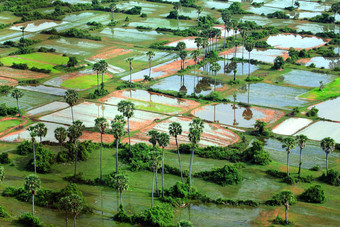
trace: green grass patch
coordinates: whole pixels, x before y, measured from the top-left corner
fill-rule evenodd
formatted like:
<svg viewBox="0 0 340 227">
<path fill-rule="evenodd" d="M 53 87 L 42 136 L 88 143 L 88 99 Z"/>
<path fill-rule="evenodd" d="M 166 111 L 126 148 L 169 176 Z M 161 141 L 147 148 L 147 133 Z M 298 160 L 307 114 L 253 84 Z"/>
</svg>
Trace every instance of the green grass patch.
<svg viewBox="0 0 340 227">
<path fill-rule="evenodd" d="M 4 131 L 5 130 L 14 126 L 18 125 L 24 121 L 21 120 L 8 120 L 4 121 L 1 121 L 0 124 L 0 132 Z"/>
<path fill-rule="evenodd" d="M 316 88 L 300 96 L 300 98 L 312 99 L 323 100 L 340 96 L 340 78 L 337 78 L 332 82 L 326 85 L 324 89 L 321 91 L 319 91 L 319 88 Z"/>
<path fill-rule="evenodd" d="M 135 103 L 137 109 L 149 111 L 164 113 L 178 113 L 182 111 L 182 108 L 173 106 L 170 106 L 162 104 L 154 103 L 140 101 L 130 100 Z"/>
<path fill-rule="evenodd" d="M 53 68 L 54 65 L 49 64 L 45 63 L 37 62 L 27 59 L 18 58 L 18 57 L 11 56 L 9 57 L 5 57 L 0 59 L 0 60 L 3 64 L 7 66 L 11 66 L 13 63 L 20 64 L 18 63 L 24 64 L 28 64 L 26 65 L 30 68 L 35 67 L 40 69 L 44 69 L 51 70 L 52 73 L 57 73 L 61 72 Z"/>
<path fill-rule="evenodd" d="M 35 53 L 27 54 L 23 55 L 19 55 L 18 57 L 26 59 L 32 59 L 30 60 L 40 61 L 45 63 L 59 65 L 63 64 L 67 64 L 67 63 L 69 59 L 70 58 L 66 57 L 56 54 L 46 53 L 42 53 L 39 52 Z"/>
<path fill-rule="evenodd" d="M 85 75 L 87 76 L 82 76 L 67 80 L 62 83 L 61 86 L 67 88 L 82 89 L 86 89 L 91 87 L 97 85 L 97 76 L 95 75 Z M 105 75 L 104 76 L 104 82 L 108 81 L 110 78 L 109 76 Z M 101 75 L 99 75 L 99 83 L 101 83 Z"/>
</svg>

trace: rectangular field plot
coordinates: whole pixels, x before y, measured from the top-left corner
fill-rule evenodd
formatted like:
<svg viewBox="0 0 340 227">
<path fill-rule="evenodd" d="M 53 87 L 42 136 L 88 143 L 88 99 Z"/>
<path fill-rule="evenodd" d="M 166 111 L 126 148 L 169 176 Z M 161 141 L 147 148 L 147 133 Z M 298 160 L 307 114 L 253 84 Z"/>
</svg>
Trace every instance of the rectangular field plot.
<svg viewBox="0 0 340 227">
<path fill-rule="evenodd" d="M 67 108 L 69 105 L 67 103 L 63 102 L 62 102 L 57 101 L 50 103 L 32 110 L 28 111 L 27 114 L 32 115 L 40 115 L 46 113 L 57 111 L 61 109 Z"/>
<path fill-rule="evenodd" d="M 340 97 L 338 97 L 338 98 L 330 100 L 314 105 L 319 111 L 318 114 L 319 117 L 325 118 L 333 121 L 337 121 L 340 122 Z"/>
<path fill-rule="evenodd" d="M 83 122 L 86 127 L 94 127 L 94 120 L 99 117 L 105 117 L 110 123 L 114 119 L 115 115 L 121 115 L 116 106 L 104 105 L 105 104 L 96 103 L 84 102 L 73 107 L 74 113 L 74 120 L 79 120 Z M 154 120 L 161 119 L 165 118 L 167 116 L 136 110 L 133 117 L 130 120 L 130 130 L 137 130 L 147 126 L 153 122 Z M 48 121 L 53 122 L 70 125 L 72 124 L 71 107 L 66 109 L 62 110 L 49 115 L 47 115 L 39 119 L 44 121 Z"/>
<path fill-rule="evenodd" d="M 312 123 L 313 121 L 309 119 L 301 118 L 289 118 L 274 128 L 272 131 L 273 132 L 277 134 L 286 135 L 292 135 L 296 133 L 298 131 Z"/>
<path fill-rule="evenodd" d="M 298 135 L 303 134 L 307 136 L 309 138 L 313 140 L 321 141 L 322 139 L 326 137 L 330 137 L 334 139 L 336 143 L 340 143 L 340 123 L 329 122 L 325 121 L 318 121 L 296 134 Z"/>
<path fill-rule="evenodd" d="M 39 92 L 52 95 L 60 96 L 64 96 L 66 91 L 65 89 L 59 88 L 49 87 L 42 85 L 38 85 L 40 86 L 17 86 L 18 89 L 30 91 Z"/>
</svg>

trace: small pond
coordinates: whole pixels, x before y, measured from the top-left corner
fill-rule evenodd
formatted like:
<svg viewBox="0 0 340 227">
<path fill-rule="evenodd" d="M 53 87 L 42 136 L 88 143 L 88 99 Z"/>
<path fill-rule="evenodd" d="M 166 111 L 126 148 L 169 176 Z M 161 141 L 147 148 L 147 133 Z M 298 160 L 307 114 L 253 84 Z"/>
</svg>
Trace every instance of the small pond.
<svg viewBox="0 0 340 227">
<path fill-rule="evenodd" d="M 296 85 L 300 86 L 313 87 L 319 87 L 320 85 L 320 81 L 323 81 L 323 85 L 331 82 L 334 78 L 335 77 L 329 74 L 324 74 L 307 71 L 299 70 L 293 70 L 288 73 L 283 75 L 284 79 L 284 83 Z"/>
<path fill-rule="evenodd" d="M 271 36 L 266 40 L 268 44 L 277 48 L 291 48 L 289 47 L 298 48 L 310 48 L 325 44 L 326 42 L 320 38 L 314 37 L 304 37 L 300 35 L 292 34 L 281 34 L 277 35 Z"/>
<path fill-rule="evenodd" d="M 314 63 L 317 68 L 321 68 L 323 67 L 327 69 L 334 69 L 336 67 L 340 67 L 340 58 L 338 57 L 324 57 L 318 56 L 310 59 L 307 63 L 303 63 L 303 64 L 308 66 Z"/>
<path fill-rule="evenodd" d="M 333 121 L 337 121 L 340 122 L 340 97 L 334 99 L 328 100 L 319 104 L 315 105 L 314 106 L 319 110 L 318 115 L 319 117 L 328 119 Z"/>
<path fill-rule="evenodd" d="M 251 73 L 255 72 L 258 68 L 258 66 L 256 65 L 251 64 L 243 62 L 242 63 L 238 62 L 237 64 L 236 62 L 236 67 L 235 69 L 237 70 L 236 75 L 247 75 L 250 69 L 250 73 Z M 216 73 L 219 74 L 224 74 L 224 66 L 232 62 L 226 60 L 224 65 L 224 60 L 216 62 L 221 66 L 221 69 Z M 210 64 L 207 64 L 201 68 L 202 70 L 206 72 L 211 73 L 212 76 L 215 73 L 210 70 Z M 230 72 L 227 73 L 227 75 L 234 75 L 234 72 L 229 70 Z M 247 56 L 248 56 L 248 54 L 244 55 Z"/>
<path fill-rule="evenodd" d="M 336 143 L 340 143 L 340 123 L 331 122 L 327 121 L 319 121 L 309 126 L 298 133 L 296 134 L 302 134 L 306 135 L 309 138 L 313 140 L 321 141 L 323 138 L 330 137 L 334 139 Z"/>
</svg>

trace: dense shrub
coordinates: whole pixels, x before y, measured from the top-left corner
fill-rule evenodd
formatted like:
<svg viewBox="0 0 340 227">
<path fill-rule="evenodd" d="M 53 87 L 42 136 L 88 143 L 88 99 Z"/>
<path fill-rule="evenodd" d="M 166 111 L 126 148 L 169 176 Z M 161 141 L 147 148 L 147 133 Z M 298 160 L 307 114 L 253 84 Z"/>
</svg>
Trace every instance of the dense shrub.
<svg viewBox="0 0 340 227">
<path fill-rule="evenodd" d="M 320 170 L 320 166 L 318 165 L 312 167 L 308 170 L 315 171 L 319 171 Z"/>
<path fill-rule="evenodd" d="M 275 11 L 277 12 L 267 14 L 267 17 L 270 18 L 286 19 L 289 19 L 289 16 L 283 12 L 281 11 Z"/>
<path fill-rule="evenodd" d="M 5 210 L 3 206 L 0 206 L 0 217 L 3 218 L 9 217 L 9 215 Z"/>
<path fill-rule="evenodd" d="M 3 152 L 5 153 L 1 153 L 0 156 L 0 164 L 7 164 L 11 163 L 11 162 L 8 156 L 8 152 Z"/>
<path fill-rule="evenodd" d="M 275 170 L 272 170 L 270 169 L 266 171 L 267 174 L 276 178 L 278 178 L 282 180 L 282 182 L 289 184 L 294 184 L 299 182 L 310 183 L 314 180 L 314 177 L 310 175 L 304 176 L 291 176 L 293 175 L 287 176 L 288 175 L 284 172 L 279 171 Z"/>
<path fill-rule="evenodd" d="M 128 215 L 124 208 L 125 207 L 121 204 L 119 207 L 119 212 L 114 215 L 113 219 L 118 222 L 128 223 L 132 223 L 132 216 Z"/>
<path fill-rule="evenodd" d="M 268 165 L 272 160 L 271 160 L 269 152 L 265 151 L 263 147 L 263 143 L 257 140 L 255 140 L 252 144 L 252 146 L 244 151 L 243 154 L 243 159 L 244 161 L 256 164 L 264 165 Z"/>
<path fill-rule="evenodd" d="M 331 185 L 340 186 L 340 173 L 337 171 L 333 169 L 330 169 L 328 173 L 328 175 L 327 177 L 324 173 L 321 177 L 321 180 Z"/>
<path fill-rule="evenodd" d="M 284 60 L 282 56 L 279 56 L 274 59 L 274 64 L 273 68 L 275 69 L 279 69 L 283 68 L 284 64 Z"/>
<path fill-rule="evenodd" d="M 124 13 L 132 15 L 140 15 L 141 13 L 142 7 L 138 6 L 134 6 L 134 7 L 125 11 Z"/>
<path fill-rule="evenodd" d="M 35 153 L 36 157 L 36 168 L 37 172 L 42 173 L 46 173 L 51 171 L 51 168 L 55 161 L 55 154 L 46 148 L 42 146 L 38 146 L 36 149 Z M 34 159 L 32 158 L 27 164 L 26 169 L 32 171 L 34 171 Z"/>
<path fill-rule="evenodd" d="M 324 13 L 321 14 L 323 15 L 317 15 L 309 19 L 309 21 L 321 23 L 334 23 L 335 19 L 334 17 L 329 14 L 324 12 Z"/>
<path fill-rule="evenodd" d="M 29 80 L 23 80 L 18 82 L 19 85 L 32 85 L 32 84 L 36 85 L 40 83 L 39 80 L 33 79 Z"/>
<path fill-rule="evenodd" d="M 67 142 L 65 146 L 66 148 L 66 150 L 61 151 L 57 154 L 56 159 L 57 162 L 60 163 L 71 162 L 75 161 L 75 159 L 76 147 L 74 143 Z M 90 141 L 83 141 L 78 143 L 78 161 L 85 161 L 88 159 L 89 155 L 89 153 L 91 153 L 96 149 L 98 148 L 98 145 L 93 143 Z"/>
<path fill-rule="evenodd" d="M 247 12 L 244 10 L 243 10 L 240 2 L 234 2 L 228 7 L 228 11 L 229 10 L 231 14 L 244 14 L 249 13 Z"/>
<path fill-rule="evenodd" d="M 33 216 L 33 214 L 31 213 L 24 213 L 18 218 L 17 223 L 23 226 L 28 227 L 26 226 L 33 227 L 43 227 L 43 223 L 42 225 L 38 217 Z"/>
<path fill-rule="evenodd" d="M 34 153 L 33 152 L 32 143 L 33 142 L 26 140 L 22 142 L 21 142 L 17 148 L 17 153 L 21 155 L 25 155 Z M 38 143 L 35 142 L 35 149 L 39 149 L 42 145 Z"/>
<path fill-rule="evenodd" d="M 316 117 L 318 113 L 319 110 L 314 106 L 308 111 L 307 111 L 306 115 L 309 117 Z"/>
<path fill-rule="evenodd" d="M 56 52 L 56 49 L 52 48 L 40 47 L 38 50 L 38 52 L 45 52 L 43 53 L 52 52 Z"/>
<path fill-rule="evenodd" d="M 135 224 L 140 224 L 144 226 L 156 226 L 154 227 L 160 226 L 158 227 L 166 226 L 170 225 L 173 219 L 174 215 L 174 214 L 173 210 L 171 206 L 155 206 L 151 208 L 146 210 L 142 213 L 143 214 L 133 216 L 132 219 Z"/>
<path fill-rule="evenodd" d="M 9 94 L 9 93 L 13 87 L 11 86 L 5 85 L 1 85 L 0 88 L 0 97 L 1 95 L 5 95 Z M 0 61 L 0 65 L 1 67 L 1 63 Z"/>
<path fill-rule="evenodd" d="M 47 74 L 51 72 L 51 69 L 47 69 L 41 68 L 40 69 L 35 67 L 33 67 L 29 70 L 36 72 L 46 73 Z"/>
<path fill-rule="evenodd" d="M 13 116 L 17 114 L 18 112 L 18 111 L 17 107 L 6 107 L 8 106 L 4 103 L 0 105 L 0 116 L 5 116 L 9 115 Z"/>
<path fill-rule="evenodd" d="M 299 198 L 303 201 L 311 203 L 322 203 L 325 199 L 325 193 L 321 185 L 314 185 L 316 186 L 312 186 L 307 189 L 301 194 Z"/>
<path fill-rule="evenodd" d="M 151 145 L 148 145 L 144 143 L 136 143 L 138 144 L 131 145 L 131 153 L 129 152 L 129 148 L 127 143 L 125 146 L 119 153 L 121 160 L 131 165 L 131 170 L 136 171 L 149 168 L 150 155 L 149 155 L 153 148 Z"/>
<path fill-rule="evenodd" d="M 171 19 L 177 19 L 177 14 L 178 16 L 178 18 L 182 20 L 191 20 L 191 18 L 187 16 L 179 15 L 178 14 L 176 10 L 171 10 L 169 14 L 166 18 Z"/>
<path fill-rule="evenodd" d="M 228 185 L 238 184 L 241 182 L 242 178 L 239 173 L 238 169 L 235 166 L 231 165 L 225 165 L 225 166 L 221 168 L 217 168 L 210 171 L 203 171 L 197 173 L 193 176 L 202 178 L 205 180 L 210 181 L 214 183 L 219 184 L 223 186 Z"/>
<path fill-rule="evenodd" d="M 16 69 L 27 70 L 30 68 L 26 65 L 28 64 L 20 63 L 13 63 L 11 67 Z"/>
</svg>

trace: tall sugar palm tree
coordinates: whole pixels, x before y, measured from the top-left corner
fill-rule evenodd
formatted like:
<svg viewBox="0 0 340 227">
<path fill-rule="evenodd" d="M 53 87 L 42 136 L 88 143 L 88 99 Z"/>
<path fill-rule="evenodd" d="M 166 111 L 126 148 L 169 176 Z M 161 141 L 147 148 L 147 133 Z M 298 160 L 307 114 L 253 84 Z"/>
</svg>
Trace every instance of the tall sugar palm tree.
<svg viewBox="0 0 340 227">
<path fill-rule="evenodd" d="M 202 41 L 202 48 L 204 48 L 204 50 L 203 61 L 204 61 L 207 54 L 207 48 L 209 44 L 209 42 L 207 38 L 203 38 Z"/>
<path fill-rule="evenodd" d="M 101 74 L 102 74 L 102 78 L 101 89 L 104 89 L 104 85 L 103 74 L 107 71 L 108 65 L 108 63 L 104 60 L 100 60 L 99 62 Z"/>
<path fill-rule="evenodd" d="M 127 60 L 127 63 L 129 63 L 130 77 L 130 81 L 129 85 L 131 88 L 132 84 L 131 86 L 132 80 L 132 71 L 133 69 L 132 64 L 133 58 L 127 58 L 126 62 Z"/>
<path fill-rule="evenodd" d="M 27 130 L 29 131 L 32 143 L 33 154 L 34 162 L 34 170 L 36 176 L 36 162 L 35 147 L 35 138 L 37 135 L 37 130 L 36 126 L 29 126 Z"/>
<path fill-rule="evenodd" d="M 36 126 L 35 125 L 37 132 L 36 130 L 37 135 L 40 139 L 40 144 L 42 141 L 42 137 L 45 137 L 47 133 L 48 130 L 44 123 L 39 122 Z"/>
<path fill-rule="evenodd" d="M 67 130 L 63 127 L 59 127 L 55 129 L 54 134 L 55 137 L 58 142 L 59 142 L 60 146 L 60 151 L 62 151 L 62 146 L 65 141 L 66 141 L 67 135 Z"/>
<path fill-rule="evenodd" d="M 110 5 L 110 9 L 112 16 L 112 21 L 114 18 L 114 12 L 116 9 L 116 3 L 111 3 Z"/>
<path fill-rule="evenodd" d="M 23 97 L 24 95 L 24 93 L 20 90 L 16 88 L 16 89 L 13 90 L 11 94 L 11 97 L 16 99 L 17 103 L 17 105 L 19 117 L 21 117 L 21 114 L 19 106 L 19 99 Z"/>
<path fill-rule="evenodd" d="M 240 35 L 241 33 L 243 47 L 242 50 L 242 61 L 244 58 L 245 41 L 248 37 L 249 33 L 247 28 L 246 27 L 242 27 L 240 30 Z"/>
<path fill-rule="evenodd" d="M 20 29 L 22 30 L 22 34 L 23 46 L 23 50 L 25 47 L 25 31 L 26 27 L 25 26 L 21 26 Z"/>
<path fill-rule="evenodd" d="M 181 3 L 179 2 L 174 2 L 173 5 L 173 9 L 176 10 L 177 14 L 177 27 L 179 31 L 179 10 L 181 7 Z"/>
<path fill-rule="evenodd" d="M 288 138 L 284 138 L 282 142 L 283 144 L 282 143 L 282 148 L 286 148 L 285 149 L 287 153 L 287 177 L 289 177 L 289 155 L 292 149 L 294 149 L 296 145 L 296 141 L 291 137 L 286 137 Z"/>
<path fill-rule="evenodd" d="M 117 191 L 120 193 L 120 203 L 122 206 L 122 195 L 123 191 L 127 190 L 129 186 L 128 183 L 128 179 L 125 175 L 121 174 L 118 174 L 114 176 L 113 181 L 112 187 Z"/>
<path fill-rule="evenodd" d="M 129 147 L 129 151 L 131 154 L 131 146 L 130 129 L 130 121 L 129 121 L 131 117 L 132 117 L 134 113 L 135 107 L 134 103 L 133 103 L 129 101 L 123 100 L 118 103 L 118 111 L 122 113 L 124 117 L 128 118 L 127 119 L 128 127 Z"/>
<path fill-rule="evenodd" d="M 200 50 L 200 46 L 202 46 L 202 43 L 203 41 L 201 37 L 196 37 L 194 41 L 194 43 L 196 43 L 197 48 L 198 52 Z"/>
<path fill-rule="evenodd" d="M 63 197 L 59 200 L 58 205 L 59 206 L 57 206 L 59 210 L 65 212 L 65 221 L 66 227 L 68 227 L 68 214 L 71 213 L 71 209 L 69 196 L 64 196 L 66 197 Z"/>
<path fill-rule="evenodd" d="M 159 146 L 162 147 L 162 198 L 164 198 L 164 151 L 165 147 L 169 144 L 170 137 L 169 136 L 167 133 L 161 132 L 163 133 L 160 133 L 157 139 Z"/>
<path fill-rule="evenodd" d="M 114 137 L 116 141 L 116 174 L 118 174 L 118 154 L 119 142 L 120 140 L 125 134 L 126 133 L 124 127 L 126 123 L 123 116 L 121 115 L 116 115 L 114 119 L 111 123 L 112 132 Z"/>
<path fill-rule="evenodd" d="M 199 22 L 200 14 L 202 13 L 203 9 L 201 6 L 197 6 L 196 9 L 198 15 L 197 20 L 197 32 L 199 27 Z"/>
<path fill-rule="evenodd" d="M 73 123 L 67 130 L 70 141 L 76 144 L 75 164 L 74 176 L 76 176 L 77 170 L 78 151 L 79 143 L 79 139 L 81 136 L 85 128 L 84 123 L 78 120 L 74 122 Z"/>
<path fill-rule="evenodd" d="M 199 50 L 194 50 L 191 55 L 195 63 L 194 70 L 194 88 L 195 88 L 195 82 L 197 73 L 196 69 L 198 60 L 199 60 L 199 56 L 200 54 Z M 195 93 L 195 89 L 194 89 L 194 93 Z"/>
<path fill-rule="evenodd" d="M 214 72 L 215 78 L 214 91 L 216 91 L 216 76 L 218 71 L 220 71 L 221 67 L 217 62 L 214 62 L 211 67 L 211 70 Z"/>
<path fill-rule="evenodd" d="M 289 224 L 288 219 L 288 212 L 289 206 L 295 204 L 297 200 L 293 193 L 290 191 L 286 190 L 276 194 L 273 198 L 274 200 L 279 202 L 280 204 L 284 205 L 285 209 L 285 220 L 286 224 Z"/>
<path fill-rule="evenodd" d="M 100 131 L 101 139 L 100 156 L 100 183 L 102 183 L 102 155 L 103 139 L 103 134 L 105 133 L 105 129 L 108 127 L 108 123 L 106 118 L 102 117 L 95 119 L 95 128 L 96 128 Z"/>
<path fill-rule="evenodd" d="M 181 69 L 185 69 L 185 60 L 188 54 L 188 52 L 184 50 L 179 53 L 179 57 L 180 57 L 182 62 L 181 67 Z"/>
<path fill-rule="evenodd" d="M 302 150 L 305 148 L 307 140 L 308 140 L 308 137 L 302 134 L 301 135 L 297 135 L 296 138 L 297 145 L 299 146 L 300 150 L 300 154 L 299 169 L 298 173 L 300 176 L 301 171 L 302 161 Z"/>
<path fill-rule="evenodd" d="M 190 161 L 189 174 L 189 193 L 191 193 L 191 175 L 192 171 L 193 159 L 194 155 L 195 147 L 200 141 L 202 132 L 203 132 L 204 126 L 203 122 L 199 119 L 192 119 L 194 120 L 190 123 L 189 136 L 189 140 L 192 144 L 192 152 Z"/>
<path fill-rule="evenodd" d="M 160 133 L 158 131 L 154 130 L 149 130 L 151 131 L 148 131 L 147 135 L 150 136 L 149 142 L 151 143 L 153 147 L 153 151 L 156 152 L 157 139 L 158 139 Z M 158 167 L 156 170 L 155 168 L 155 173 L 156 189 L 157 197 L 159 197 L 158 179 L 157 175 L 158 173 Z"/>
<path fill-rule="evenodd" d="M 250 57 L 251 51 L 252 51 L 254 47 L 254 43 L 253 40 L 250 40 L 248 39 L 245 44 L 245 49 L 247 50 L 249 54 L 248 63 L 248 68 L 249 66 L 248 71 L 248 78 L 250 78 Z"/>
<path fill-rule="evenodd" d="M 25 178 L 25 183 L 24 188 L 26 192 L 31 194 L 32 196 L 32 214 L 34 217 L 34 197 L 36 194 L 39 189 L 40 191 L 41 183 L 40 178 L 38 176 L 34 175 L 30 175 Z"/>
<path fill-rule="evenodd" d="M 150 165 L 153 170 L 152 188 L 152 192 L 151 209 L 153 206 L 154 189 L 155 177 L 155 176 L 160 165 L 161 160 L 161 156 L 158 151 L 154 151 L 150 153 Z"/>
<path fill-rule="evenodd" d="M 149 77 L 151 77 L 151 64 L 152 60 L 155 55 L 156 54 L 152 51 L 149 51 L 145 54 L 148 56 L 149 66 Z"/>
<path fill-rule="evenodd" d="M 330 138 L 331 137 L 327 137 L 323 139 L 322 139 L 320 143 L 320 145 L 323 150 L 326 154 L 326 176 L 328 176 L 328 156 L 331 152 L 335 150 L 335 143 L 334 139 Z"/>
<path fill-rule="evenodd" d="M 99 75 L 100 69 L 101 71 L 100 64 L 99 63 L 95 63 L 92 68 L 92 70 L 96 72 L 97 78 L 97 90 L 99 93 Z"/>
<path fill-rule="evenodd" d="M 227 48 L 226 47 L 226 41 L 227 37 L 226 33 L 228 25 L 228 23 L 230 23 L 231 18 L 231 14 L 229 10 L 225 9 L 226 10 L 222 10 L 221 17 L 222 15 L 222 19 L 224 23 L 224 29 L 225 27 L 224 34 L 224 44 L 223 49 Z"/>
<path fill-rule="evenodd" d="M 181 135 L 182 133 L 182 127 L 180 123 L 176 122 L 172 122 L 169 126 L 169 134 L 174 137 L 175 137 L 176 146 L 177 150 L 179 165 L 181 177 L 181 181 L 183 184 L 183 175 L 181 165 L 181 161 L 179 149 L 178 140 L 178 135 Z"/>
<path fill-rule="evenodd" d="M 72 89 L 70 89 L 66 91 L 65 94 L 64 98 L 66 102 L 71 108 L 72 119 L 72 123 L 74 122 L 74 118 L 73 107 L 77 103 L 79 99 L 79 95 L 78 92 Z"/>
</svg>

